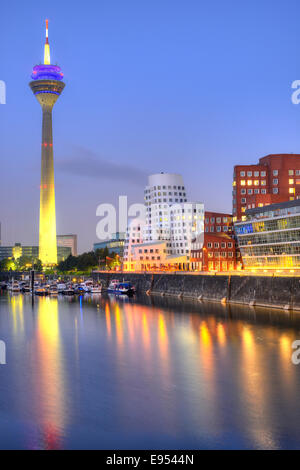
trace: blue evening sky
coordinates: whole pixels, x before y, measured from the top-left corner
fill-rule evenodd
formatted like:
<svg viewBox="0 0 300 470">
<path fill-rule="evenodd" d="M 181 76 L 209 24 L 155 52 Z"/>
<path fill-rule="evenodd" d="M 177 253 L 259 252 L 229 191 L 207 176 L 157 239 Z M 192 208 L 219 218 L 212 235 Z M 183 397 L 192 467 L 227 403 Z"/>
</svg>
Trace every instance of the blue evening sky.
<svg viewBox="0 0 300 470">
<path fill-rule="evenodd" d="M 43 59 L 44 19 L 49 17 L 49 37 L 53 62 L 61 66 L 65 75 L 66 87 L 54 109 L 54 143 L 56 182 L 57 233 L 78 233 L 80 251 L 91 249 L 96 237 L 96 206 L 104 202 L 116 203 L 118 195 L 128 195 L 129 202 L 142 202 L 147 174 L 163 171 L 182 173 L 190 199 L 203 201 L 207 210 L 231 211 L 231 190 L 233 164 L 255 163 L 260 157 L 270 153 L 300 153 L 300 107 L 291 103 L 291 83 L 300 77 L 300 2 L 295 0 L 247 0 L 242 1 L 206 0 L 87 0 L 80 2 L 55 0 L 44 2 L 12 0 L 1 4 L 0 55 L 0 79 L 7 83 L 7 105 L 0 107 L 0 153 L 1 157 L 0 216 L 3 243 L 37 244 L 38 235 L 41 111 L 28 86 L 32 67 Z"/>
</svg>

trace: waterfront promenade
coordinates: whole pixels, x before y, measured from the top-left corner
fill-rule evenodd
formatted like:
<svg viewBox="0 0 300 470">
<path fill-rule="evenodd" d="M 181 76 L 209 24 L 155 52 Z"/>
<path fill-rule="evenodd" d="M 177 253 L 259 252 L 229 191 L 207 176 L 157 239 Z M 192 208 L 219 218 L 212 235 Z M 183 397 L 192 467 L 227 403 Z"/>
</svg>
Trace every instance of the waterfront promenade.
<svg viewBox="0 0 300 470">
<path fill-rule="evenodd" d="M 192 298 L 204 301 L 211 301 L 227 303 L 238 303 L 253 306 L 260 306 L 278 308 L 290 310 L 300 310 L 300 278 L 293 276 L 276 275 L 268 276 L 247 275 L 247 274 L 240 275 L 224 274 L 218 273 L 218 275 L 187 273 L 126 273 L 104 272 L 93 272 L 93 278 L 107 285 L 111 279 L 128 280 L 137 287 L 138 291 L 150 294 L 167 295 L 175 296 L 185 298 Z"/>
</svg>

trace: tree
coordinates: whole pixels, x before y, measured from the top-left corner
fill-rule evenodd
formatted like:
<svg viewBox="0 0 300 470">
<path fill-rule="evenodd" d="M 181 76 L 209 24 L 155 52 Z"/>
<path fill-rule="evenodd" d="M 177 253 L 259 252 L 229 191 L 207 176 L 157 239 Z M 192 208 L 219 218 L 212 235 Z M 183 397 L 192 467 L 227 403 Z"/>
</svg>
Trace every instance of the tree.
<svg viewBox="0 0 300 470">
<path fill-rule="evenodd" d="M 16 268 L 15 262 L 14 259 L 8 258 L 6 259 L 2 259 L 4 260 L 0 261 L 0 271 L 6 271 L 15 270 Z"/>
<path fill-rule="evenodd" d="M 34 264 L 34 269 L 39 272 L 41 272 L 43 269 L 42 263 L 40 259 L 37 259 Z"/>
<path fill-rule="evenodd" d="M 21 271 L 31 269 L 33 260 L 32 257 L 26 256 L 22 256 L 18 258 L 15 263 L 16 264 L 16 268 Z"/>
</svg>

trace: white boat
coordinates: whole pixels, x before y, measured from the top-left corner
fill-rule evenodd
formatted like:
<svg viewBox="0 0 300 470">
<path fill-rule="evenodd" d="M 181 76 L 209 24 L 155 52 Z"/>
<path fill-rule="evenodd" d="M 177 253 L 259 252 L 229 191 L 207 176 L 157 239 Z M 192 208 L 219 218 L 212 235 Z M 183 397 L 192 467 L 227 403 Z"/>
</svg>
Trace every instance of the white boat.
<svg viewBox="0 0 300 470">
<path fill-rule="evenodd" d="M 66 289 L 66 284 L 62 283 L 58 283 L 60 284 L 57 284 L 57 289 L 58 293 L 63 293 Z"/>
<path fill-rule="evenodd" d="M 108 292 L 113 293 L 118 295 L 120 294 L 121 295 L 125 294 L 126 295 L 133 295 L 135 292 L 135 288 L 131 283 L 127 281 L 123 281 L 123 282 L 114 283 L 110 283 L 110 284 L 107 290 Z"/>
<path fill-rule="evenodd" d="M 10 289 L 8 289 L 12 292 L 20 292 L 21 290 L 19 283 L 20 282 L 14 281 L 13 280 L 10 286 Z"/>
<path fill-rule="evenodd" d="M 101 293 L 102 289 L 102 286 L 100 285 L 96 285 L 92 286 L 90 291 L 92 295 L 93 294 L 97 294 Z"/>
<path fill-rule="evenodd" d="M 58 289 L 56 284 L 52 284 L 51 286 L 50 284 L 49 293 L 51 295 L 57 295 L 58 293 Z"/>
<path fill-rule="evenodd" d="M 115 279 L 113 280 L 111 280 L 107 289 L 108 291 L 113 292 L 114 292 L 116 288 L 120 283 L 120 281 Z"/>
<path fill-rule="evenodd" d="M 91 288 L 93 287 L 93 281 L 88 280 L 86 281 L 81 283 L 80 286 L 85 292 L 91 292 Z"/>
</svg>

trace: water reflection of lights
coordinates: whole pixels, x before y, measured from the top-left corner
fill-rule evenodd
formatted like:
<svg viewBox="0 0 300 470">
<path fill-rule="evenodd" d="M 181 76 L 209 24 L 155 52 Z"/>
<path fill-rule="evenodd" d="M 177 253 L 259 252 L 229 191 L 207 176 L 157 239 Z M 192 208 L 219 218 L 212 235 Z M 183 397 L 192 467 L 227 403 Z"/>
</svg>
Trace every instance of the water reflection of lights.
<svg viewBox="0 0 300 470">
<path fill-rule="evenodd" d="M 66 412 L 65 408 L 66 402 L 66 389 L 64 379 L 64 373 L 62 363 L 58 311 L 58 299 L 40 298 L 38 306 L 37 345 L 37 362 L 39 370 L 39 380 L 36 386 L 35 395 L 35 404 L 38 414 L 38 419 L 42 426 L 44 438 L 43 448 L 50 449 L 61 447 L 60 438 L 66 425 Z"/>
<path fill-rule="evenodd" d="M 291 357 L 293 351 L 292 347 L 293 339 L 289 336 L 283 332 L 280 337 L 279 341 L 280 355 L 280 362 L 281 370 L 284 376 L 284 387 L 289 389 L 290 391 L 294 388 L 294 383 L 295 375 L 293 374 L 295 366 L 292 363 Z"/>
<path fill-rule="evenodd" d="M 109 304 L 110 303 L 106 302 L 105 307 L 106 326 L 106 327 L 109 339 L 110 337 L 111 339 L 111 324 L 110 309 Z"/>
<path fill-rule="evenodd" d="M 115 320 L 116 334 L 118 347 L 123 345 L 123 328 L 121 314 L 119 304 L 116 302 L 114 306 Z"/>
<path fill-rule="evenodd" d="M 276 446 L 274 439 L 268 400 L 269 393 L 268 386 L 269 382 L 266 378 L 268 364 L 265 362 L 262 351 L 256 343 L 253 331 L 250 327 L 243 325 L 242 330 L 242 355 L 241 359 L 240 372 L 242 396 L 241 398 L 245 405 L 244 408 L 245 418 L 248 424 L 248 429 L 255 443 L 255 448 L 275 448 Z"/>
<path fill-rule="evenodd" d="M 217 328 L 217 335 L 218 341 L 221 346 L 224 346 L 226 342 L 226 335 L 225 331 L 224 326 L 222 323 L 218 323 Z"/>
<path fill-rule="evenodd" d="M 12 295 L 9 297 L 13 322 L 13 329 L 15 334 L 18 332 L 22 333 L 24 330 L 24 325 L 23 308 L 24 304 L 23 295 L 18 294 L 16 295 Z"/>
</svg>

